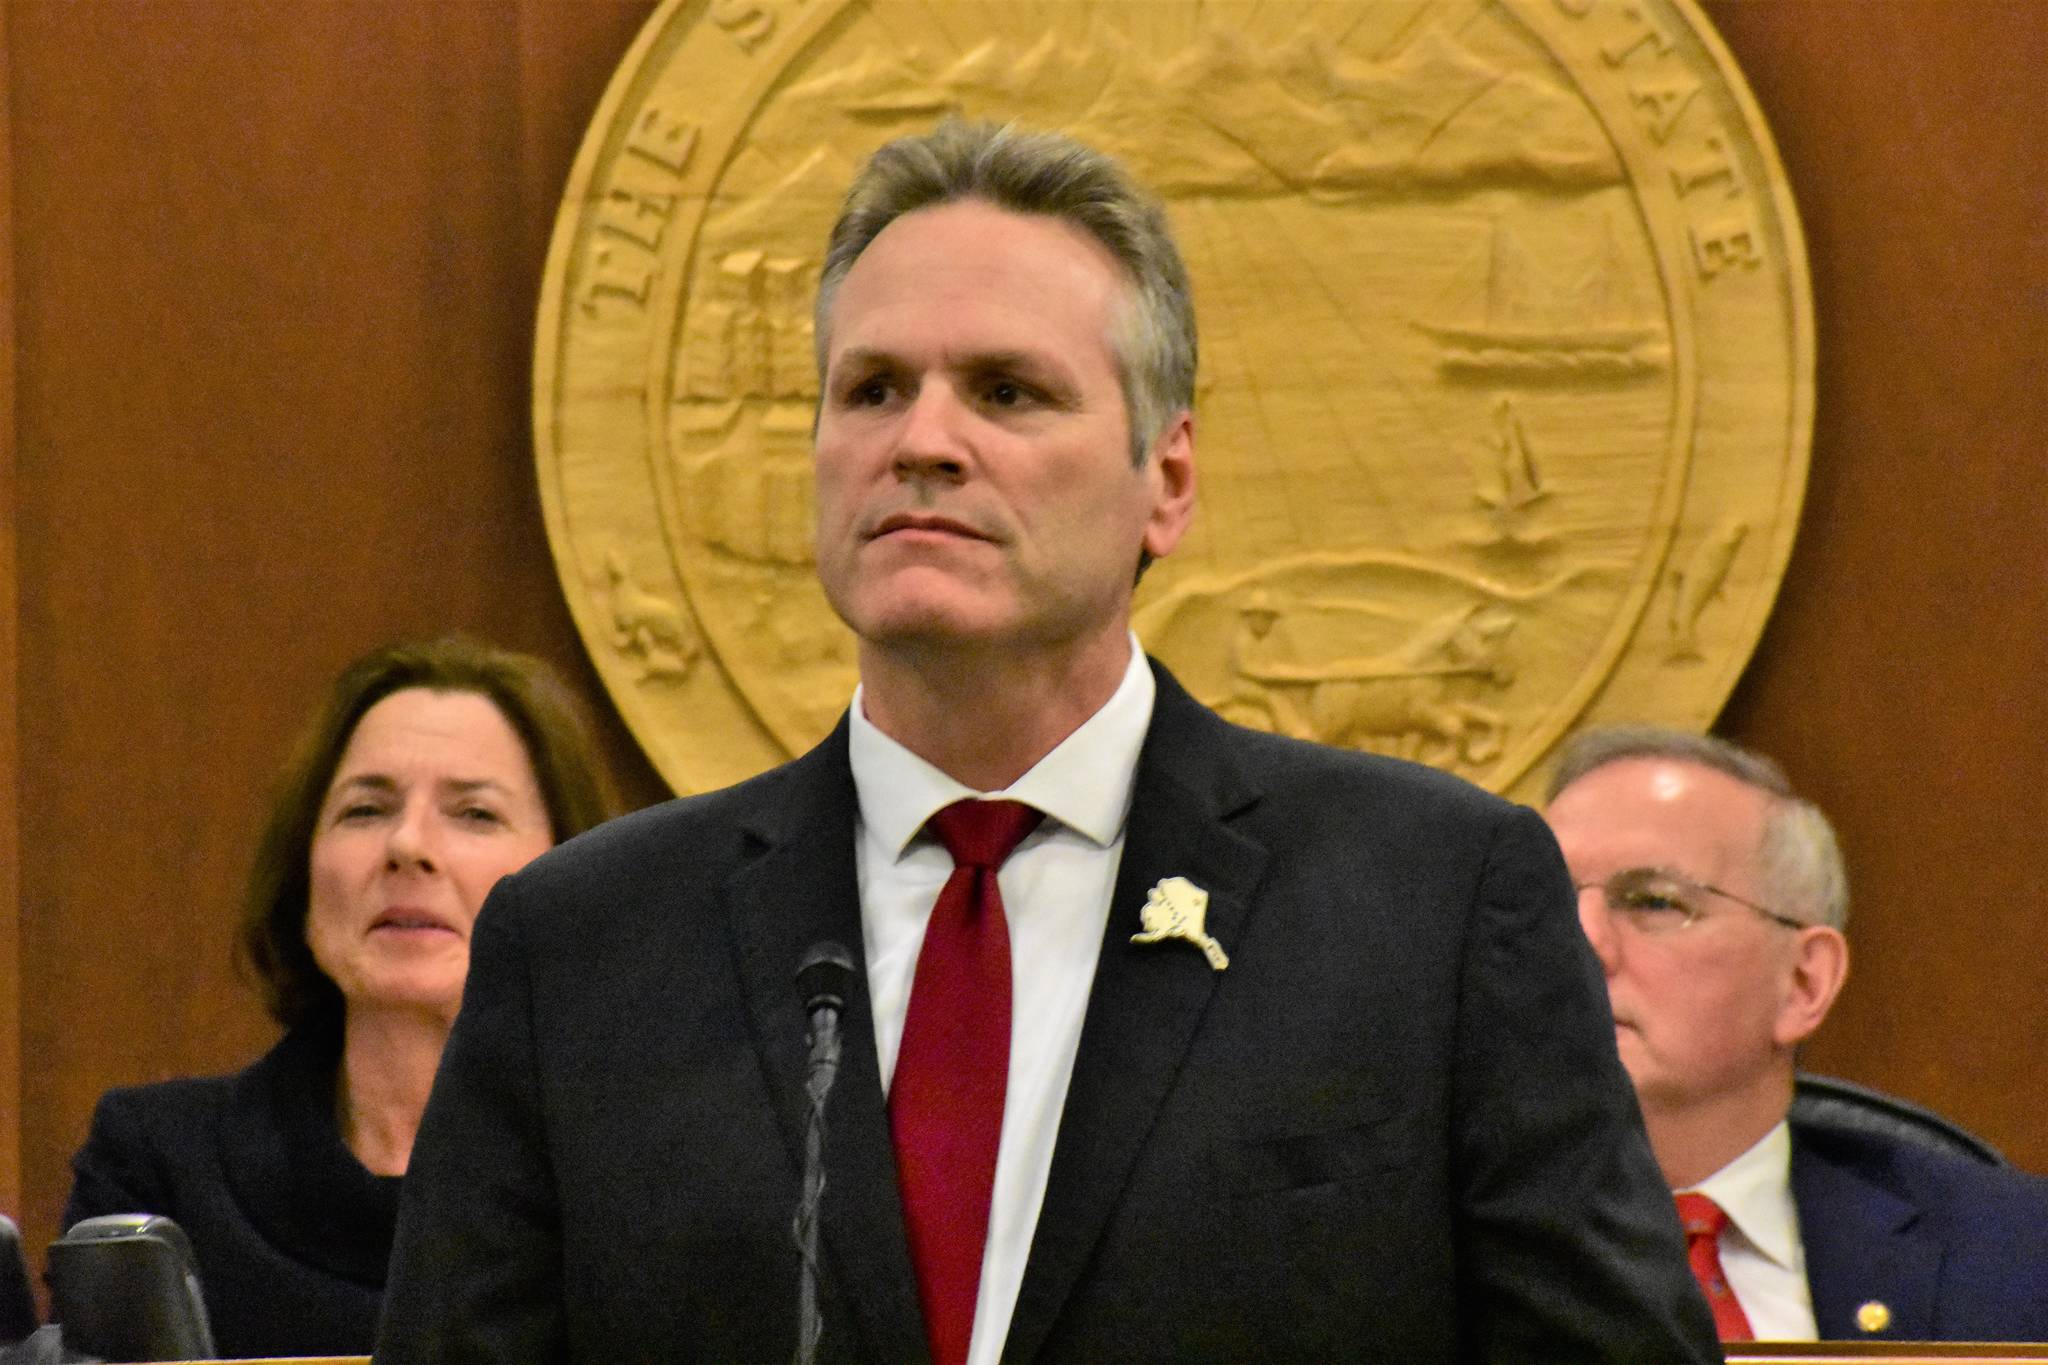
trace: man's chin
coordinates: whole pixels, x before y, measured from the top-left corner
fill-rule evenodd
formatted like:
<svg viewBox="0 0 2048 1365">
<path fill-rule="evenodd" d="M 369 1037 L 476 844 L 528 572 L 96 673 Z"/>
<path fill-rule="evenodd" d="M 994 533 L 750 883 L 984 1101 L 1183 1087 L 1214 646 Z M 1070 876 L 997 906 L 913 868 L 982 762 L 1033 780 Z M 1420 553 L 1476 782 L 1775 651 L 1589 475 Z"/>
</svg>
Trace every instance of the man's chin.
<svg viewBox="0 0 2048 1365">
<path fill-rule="evenodd" d="M 1007 622 L 991 618 L 991 614 L 962 604 L 939 602 L 900 602 L 847 621 L 865 647 L 888 652 L 915 652 L 977 648 L 1000 644 L 1014 633 Z"/>
<path fill-rule="evenodd" d="M 996 642 L 1017 632 L 1016 612 L 985 590 L 943 574 L 894 575 L 895 581 L 868 591 L 851 593 L 833 603 L 840 617 L 865 644 L 883 649 L 965 647 Z"/>
<path fill-rule="evenodd" d="M 1620 1060 L 1634 1082 L 1641 1087 L 1647 1062 L 1641 1037 L 1635 1026 L 1617 1021 L 1615 1028 L 1615 1044 Z"/>
</svg>

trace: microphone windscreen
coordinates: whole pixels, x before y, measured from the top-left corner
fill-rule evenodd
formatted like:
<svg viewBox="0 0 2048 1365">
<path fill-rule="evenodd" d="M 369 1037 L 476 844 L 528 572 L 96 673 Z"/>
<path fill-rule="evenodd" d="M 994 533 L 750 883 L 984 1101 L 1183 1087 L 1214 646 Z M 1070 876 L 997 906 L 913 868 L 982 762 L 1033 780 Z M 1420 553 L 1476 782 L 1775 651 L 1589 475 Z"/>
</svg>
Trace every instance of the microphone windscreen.
<svg viewBox="0 0 2048 1365">
<path fill-rule="evenodd" d="M 820 941 L 812 946 L 802 958 L 796 976 L 798 993 L 807 1013 L 823 1006 L 842 1009 L 851 986 L 853 969 L 852 956 L 845 946 L 835 941 Z"/>
</svg>

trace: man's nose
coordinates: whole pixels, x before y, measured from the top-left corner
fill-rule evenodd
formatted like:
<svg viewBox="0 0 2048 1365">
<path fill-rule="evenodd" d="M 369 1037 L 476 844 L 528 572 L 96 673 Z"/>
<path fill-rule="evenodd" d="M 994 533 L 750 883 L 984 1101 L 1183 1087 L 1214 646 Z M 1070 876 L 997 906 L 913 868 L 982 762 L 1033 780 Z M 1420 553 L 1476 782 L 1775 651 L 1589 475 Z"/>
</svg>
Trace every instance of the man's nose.
<svg viewBox="0 0 2048 1365">
<path fill-rule="evenodd" d="M 932 479 L 956 482 L 966 475 L 968 448 L 961 428 L 968 411 L 948 385 L 934 382 L 924 384 L 905 412 L 893 453 L 892 467 L 897 477 L 906 481 Z"/>
<path fill-rule="evenodd" d="M 1607 906 L 1603 890 L 1597 886 L 1587 886 L 1578 891 L 1578 915 L 1584 932 L 1606 974 L 1611 977 L 1619 970 L 1621 950 L 1620 938 Z"/>
</svg>

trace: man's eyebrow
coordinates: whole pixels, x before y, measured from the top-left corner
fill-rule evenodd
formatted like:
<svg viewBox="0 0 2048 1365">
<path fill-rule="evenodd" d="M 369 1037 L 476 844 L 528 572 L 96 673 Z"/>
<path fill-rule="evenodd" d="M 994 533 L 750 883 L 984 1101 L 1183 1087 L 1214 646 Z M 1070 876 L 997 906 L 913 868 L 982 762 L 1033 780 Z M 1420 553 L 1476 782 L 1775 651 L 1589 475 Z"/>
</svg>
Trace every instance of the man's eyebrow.
<svg viewBox="0 0 2048 1365">
<path fill-rule="evenodd" d="M 1017 350 L 994 350 L 969 354 L 959 361 L 956 368 L 966 372 L 978 372 L 1022 369 L 1036 371 L 1044 371 L 1055 367 L 1051 357 L 1039 353 Z"/>
<path fill-rule="evenodd" d="M 1637 865 L 1618 869 L 1607 879 L 1626 878 L 1660 878 L 1704 885 L 1700 878 L 1693 874 L 1665 864 Z"/>
<path fill-rule="evenodd" d="M 1055 364 L 1055 358 L 1047 353 L 1011 348 L 969 351 L 948 358 L 946 367 L 957 372 L 976 372 L 994 369 L 1015 368 L 1045 369 Z M 903 363 L 901 355 L 895 351 L 876 347 L 856 346 L 840 352 L 833 362 L 833 367 L 879 364 L 895 366 Z"/>
<path fill-rule="evenodd" d="M 873 347 L 850 347 L 833 358 L 829 368 L 835 371 L 844 366 L 866 366 L 878 363 L 897 364 L 900 360 L 893 352 Z"/>
</svg>

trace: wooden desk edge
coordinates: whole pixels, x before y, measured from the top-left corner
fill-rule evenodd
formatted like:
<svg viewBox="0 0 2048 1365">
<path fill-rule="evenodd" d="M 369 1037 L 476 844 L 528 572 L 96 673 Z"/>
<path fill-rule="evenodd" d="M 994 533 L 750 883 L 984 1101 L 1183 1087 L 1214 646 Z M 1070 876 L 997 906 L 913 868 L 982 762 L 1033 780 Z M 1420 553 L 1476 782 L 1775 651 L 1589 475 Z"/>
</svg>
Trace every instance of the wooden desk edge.
<svg viewBox="0 0 2048 1365">
<path fill-rule="evenodd" d="M 1729 1365 L 1818 1365 L 1846 1360 L 1883 1360 L 1898 1365 L 2021 1365 L 2025 1362 L 2048 1361 L 2048 1344 L 1867 1342 L 1806 1342 L 1798 1343 L 1732 1343 L 1725 1354 Z M 367 1356 L 246 1359 L 234 1361 L 160 1362 L 156 1365 L 371 1365 Z"/>
<path fill-rule="evenodd" d="M 2005 1365 L 2048 1360 L 2048 1343 L 1939 1343 L 1875 1341 L 1832 1341 L 1828 1342 L 1776 1342 L 1730 1343 L 1726 1348 L 1726 1360 L 1732 1365 L 1819 1365 L 1846 1360 L 1883 1360 L 1899 1365 Z"/>
</svg>

